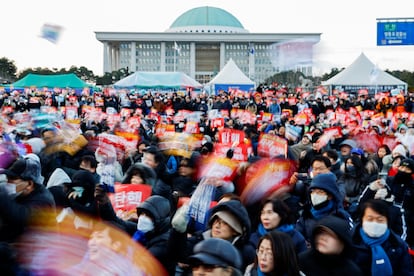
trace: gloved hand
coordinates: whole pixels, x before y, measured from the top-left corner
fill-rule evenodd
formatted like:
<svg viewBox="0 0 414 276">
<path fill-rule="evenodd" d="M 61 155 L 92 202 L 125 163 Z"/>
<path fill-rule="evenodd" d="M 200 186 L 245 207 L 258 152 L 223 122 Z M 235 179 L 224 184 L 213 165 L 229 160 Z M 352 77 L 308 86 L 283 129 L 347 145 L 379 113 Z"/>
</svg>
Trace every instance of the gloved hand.
<svg viewBox="0 0 414 276">
<path fill-rule="evenodd" d="M 190 219 L 189 212 L 189 204 L 185 204 L 178 209 L 177 210 L 173 218 L 171 223 L 173 228 L 177 231 L 181 233 L 183 233 L 187 230 L 187 226 Z"/>
<path fill-rule="evenodd" d="M 374 198 L 377 199 L 383 199 L 381 200 L 385 199 L 388 193 L 387 189 L 385 188 L 380 188 L 380 190 L 379 188 L 375 194 Z"/>
<path fill-rule="evenodd" d="M 381 179 L 379 179 L 374 181 L 369 184 L 369 189 L 374 190 L 372 191 L 377 191 L 379 189 L 383 188 L 385 185 L 385 180 Z"/>
</svg>

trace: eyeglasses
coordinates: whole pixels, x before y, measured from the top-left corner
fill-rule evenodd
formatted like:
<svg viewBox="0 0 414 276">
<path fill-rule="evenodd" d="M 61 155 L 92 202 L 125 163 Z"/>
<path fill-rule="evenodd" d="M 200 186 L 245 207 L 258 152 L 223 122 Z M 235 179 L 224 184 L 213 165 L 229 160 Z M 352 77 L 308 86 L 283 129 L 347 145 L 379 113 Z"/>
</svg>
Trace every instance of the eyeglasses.
<svg viewBox="0 0 414 276">
<path fill-rule="evenodd" d="M 267 250 L 258 249 L 260 250 L 256 250 L 256 252 L 257 256 L 262 257 L 269 258 L 273 258 L 273 253 L 269 250 L 265 251 Z"/>
</svg>

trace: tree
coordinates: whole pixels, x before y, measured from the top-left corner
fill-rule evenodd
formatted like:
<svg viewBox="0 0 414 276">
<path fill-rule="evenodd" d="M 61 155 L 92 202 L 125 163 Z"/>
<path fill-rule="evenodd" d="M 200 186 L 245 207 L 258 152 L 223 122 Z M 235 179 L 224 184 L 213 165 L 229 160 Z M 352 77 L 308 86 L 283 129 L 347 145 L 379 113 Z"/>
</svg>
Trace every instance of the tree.
<svg viewBox="0 0 414 276">
<path fill-rule="evenodd" d="M 275 82 L 286 85 L 289 88 L 293 88 L 301 85 L 301 81 L 304 77 L 304 73 L 296 71 L 286 71 L 284 72 L 278 73 L 270 77 L 265 80 L 266 83 L 271 83 Z"/>
<path fill-rule="evenodd" d="M 83 66 L 79 67 L 73 66 L 69 69 L 68 73 L 73 73 L 86 82 L 95 83 L 97 76 L 94 75 L 92 70 L 90 70 Z"/>
<path fill-rule="evenodd" d="M 325 81 L 331 78 L 339 73 L 345 69 L 345 68 L 340 69 L 340 70 L 337 68 L 333 68 L 332 67 L 331 72 L 323 74 L 321 80 L 324 81 Z"/>
<path fill-rule="evenodd" d="M 14 61 L 7 59 L 9 58 L 4 57 L 2 58 L 0 58 L 0 80 L 1 78 L 3 82 L 7 82 L 10 83 L 15 81 L 16 79 L 17 68 L 14 62 Z"/>
</svg>

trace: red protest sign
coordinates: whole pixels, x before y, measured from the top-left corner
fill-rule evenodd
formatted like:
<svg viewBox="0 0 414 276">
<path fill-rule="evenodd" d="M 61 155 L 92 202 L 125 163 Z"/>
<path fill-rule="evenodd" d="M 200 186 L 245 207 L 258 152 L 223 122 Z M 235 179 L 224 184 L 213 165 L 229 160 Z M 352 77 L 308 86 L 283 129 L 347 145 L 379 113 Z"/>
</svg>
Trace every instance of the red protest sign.
<svg viewBox="0 0 414 276">
<path fill-rule="evenodd" d="M 117 214 L 117 216 L 123 218 L 123 219 L 128 218 L 132 215 L 136 214 L 136 208 L 140 203 L 144 201 L 150 196 L 152 192 L 152 188 L 150 185 L 142 184 L 115 184 L 115 193 L 110 194 L 109 196 L 114 209 Z"/>
<path fill-rule="evenodd" d="M 287 156 L 287 152 L 288 144 L 287 140 L 281 137 L 275 135 L 269 134 L 263 134 L 259 136 L 258 149 L 258 155 L 262 157 L 270 157 L 270 158 L 283 156 L 285 157 Z"/>
</svg>

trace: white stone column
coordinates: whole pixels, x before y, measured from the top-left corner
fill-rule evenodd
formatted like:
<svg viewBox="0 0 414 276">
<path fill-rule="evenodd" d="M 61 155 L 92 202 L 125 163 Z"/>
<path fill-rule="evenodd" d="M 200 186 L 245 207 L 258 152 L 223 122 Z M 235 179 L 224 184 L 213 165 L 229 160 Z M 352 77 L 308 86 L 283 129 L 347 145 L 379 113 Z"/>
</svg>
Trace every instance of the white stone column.
<svg viewBox="0 0 414 276">
<path fill-rule="evenodd" d="M 255 51 L 252 53 L 254 54 L 250 53 L 250 48 L 249 51 L 249 72 L 248 76 L 251 80 L 255 81 Z M 254 44 L 252 44 L 248 47 L 253 47 L 253 49 L 255 49 Z"/>
<path fill-rule="evenodd" d="M 191 42 L 190 45 L 190 78 L 191 76 L 194 80 L 196 76 L 196 47 L 195 42 Z"/>
<path fill-rule="evenodd" d="M 225 44 L 226 43 L 222 42 L 220 44 L 220 61 L 219 68 L 218 72 L 219 71 L 224 67 L 226 62 L 225 57 Z"/>
<path fill-rule="evenodd" d="M 166 44 L 165 42 L 161 42 L 160 55 L 160 70 L 161 72 L 165 72 L 166 70 Z"/>
<path fill-rule="evenodd" d="M 110 52 L 110 47 L 107 41 L 102 44 L 104 45 L 103 50 L 103 61 L 104 59 L 103 68 L 103 73 L 110 72 L 111 72 L 111 64 L 110 59 L 111 61 Z"/>
<path fill-rule="evenodd" d="M 131 42 L 131 46 L 130 61 L 130 65 L 129 72 L 133 72 L 137 71 L 136 60 L 136 42 Z"/>
</svg>

